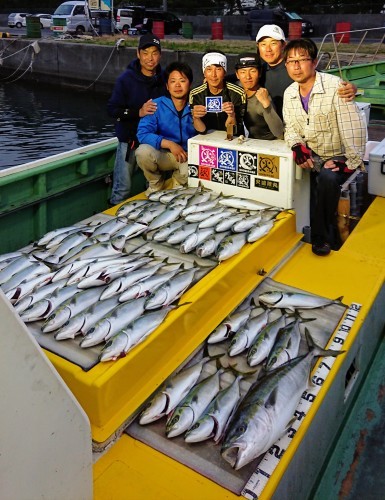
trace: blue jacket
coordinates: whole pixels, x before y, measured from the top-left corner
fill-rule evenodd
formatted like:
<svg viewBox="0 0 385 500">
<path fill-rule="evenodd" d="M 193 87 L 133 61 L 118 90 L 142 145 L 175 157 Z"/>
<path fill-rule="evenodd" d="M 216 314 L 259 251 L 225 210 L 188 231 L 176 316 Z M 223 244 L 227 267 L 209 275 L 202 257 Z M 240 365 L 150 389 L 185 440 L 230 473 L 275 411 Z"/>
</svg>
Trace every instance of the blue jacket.
<svg viewBox="0 0 385 500">
<path fill-rule="evenodd" d="M 147 115 L 140 119 L 137 134 L 138 139 L 141 144 L 149 144 L 159 151 L 161 148 L 161 143 L 162 139 L 170 140 L 182 146 L 185 151 L 187 151 L 187 140 L 198 133 L 193 126 L 193 122 L 190 107 L 188 103 L 179 114 L 170 97 L 165 96 L 154 100 L 157 104 L 157 111 L 151 115 Z"/>
<path fill-rule="evenodd" d="M 130 142 L 136 139 L 137 128 L 139 121 L 139 110 L 147 100 L 156 98 L 164 95 L 167 93 L 165 85 L 163 72 L 158 65 L 155 76 L 149 77 L 142 74 L 140 67 L 139 59 L 134 59 L 128 66 L 125 72 L 120 75 L 117 79 L 110 99 L 107 107 L 109 115 L 116 119 L 115 128 L 117 137 L 120 142 Z"/>
</svg>

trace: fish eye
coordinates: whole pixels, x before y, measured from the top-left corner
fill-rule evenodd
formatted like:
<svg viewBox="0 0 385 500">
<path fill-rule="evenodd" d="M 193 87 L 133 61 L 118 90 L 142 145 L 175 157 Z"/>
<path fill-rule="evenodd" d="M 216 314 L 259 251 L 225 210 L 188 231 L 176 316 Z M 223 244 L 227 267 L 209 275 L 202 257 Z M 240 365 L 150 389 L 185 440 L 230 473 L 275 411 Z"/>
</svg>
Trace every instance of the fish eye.
<svg viewBox="0 0 385 500">
<path fill-rule="evenodd" d="M 194 430 L 200 427 L 200 424 L 199 423 L 195 423 L 191 428 L 190 431 Z"/>
<path fill-rule="evenodd" d="M 246 432 L 247 429 L 245 425 L 242 425 L 238 427 L 238 431 L 239 433 L 243 433 Z"/>
</svg>

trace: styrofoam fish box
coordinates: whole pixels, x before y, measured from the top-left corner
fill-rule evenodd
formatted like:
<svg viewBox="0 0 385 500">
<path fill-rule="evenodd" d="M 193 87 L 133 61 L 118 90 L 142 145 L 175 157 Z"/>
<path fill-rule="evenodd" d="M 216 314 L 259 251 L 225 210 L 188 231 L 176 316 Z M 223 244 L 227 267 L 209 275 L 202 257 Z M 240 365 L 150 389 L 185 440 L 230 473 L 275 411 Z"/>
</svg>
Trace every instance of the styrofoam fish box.
<svg viewBox="0 0 385 500">
<path fill-rule="evenodd" d="M 385 197 L 385 139 L 383 139 L 369 154 L 368 181 L 368 190 L 370 194 Z"/>
<path fill-rule="evenodd" d="M 309 174 L 295 165 L 292 152 L 282 139 L 271 141 L 246 138 L 244 142 L 235 137 L 230 141 L 226 139 L 226 131 L 214 131 L 204 135 L 199 135 L 188 140 L 189 186 L 198 185 L 199 181 L 205 186 L 216 192 L 239 197 L 256 200 L 262 203 L 287 209 L 296 209 L 297 229 L 300 233 L 303 227 L 309 224 Z"/>
</svg>

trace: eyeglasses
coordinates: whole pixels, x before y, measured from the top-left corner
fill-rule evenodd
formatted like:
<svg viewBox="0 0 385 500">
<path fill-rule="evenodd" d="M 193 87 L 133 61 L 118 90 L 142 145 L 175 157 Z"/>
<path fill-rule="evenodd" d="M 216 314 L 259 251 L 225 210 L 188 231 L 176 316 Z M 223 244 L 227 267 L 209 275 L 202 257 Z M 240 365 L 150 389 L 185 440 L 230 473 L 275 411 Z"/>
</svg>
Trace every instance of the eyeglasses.
<svg viewBox="0 0 385 500">
<path fill-rule="evenodd" d="M 287 65 L 285 66 L 295 66 L 296 64 L 303 65 L 305 62 L 313 60 L 310 58 L 304 58 L 302 59 L 297 59 L 287 60 L 285 64 Z"/>
</svg>

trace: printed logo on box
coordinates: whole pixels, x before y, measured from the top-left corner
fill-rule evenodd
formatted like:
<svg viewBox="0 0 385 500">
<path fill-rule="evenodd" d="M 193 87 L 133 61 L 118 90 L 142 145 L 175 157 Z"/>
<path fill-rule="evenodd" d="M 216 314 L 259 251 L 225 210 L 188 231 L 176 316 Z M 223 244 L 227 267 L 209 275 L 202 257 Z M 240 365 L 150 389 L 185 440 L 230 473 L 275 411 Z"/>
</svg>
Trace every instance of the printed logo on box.
<svg viewBox="0 0 385 500">
<path fill-rule="evenodd" d="M 189 165 L 188 167 L 189 171 L 188 176 L 194 178 L 199 178 L 199 171 L 198 166 L 194 165 Z"/>
<path fill-rule="evenodd" d="M 224 171 L 219 169 L 214 168 L 212 169 L 211 170 L 211 181 L 214 182 L 223 184 L 224 180 Z"/>
<path fill-rule="evenodd" d="M 217 113 L 222 111 L 222 106 L 223 100 L 222 96 L 216 96 L 218 97 L 213 96 L 215 97 L 206 97 L 205 99 L 206 107 L 206 111 L 209 112 L 215 112 Z"/>
<path fill-rule="evenodd" d="M 264 177 L 269 177 L 279 179 L 279 158 L 280 157 L 266 154 L 258 154 L 258 175 Z"/>
<path fill-rule="evenodd" d="M 236 173 L 234 172 L 228 171 L 224 171 L 224 184 L 230 185 L 232 186 L 236 186 Z"/>
<path fill-rule="evenodd" d="M 245 173 L 253 175 L 257 175 L 258 157 L 257 153 L 243 152 L 239 152 L 238 155 L 239 160 L 238 163 L 238 172 Z"/>
<path fill-rule="evenodd" d="M 269 190 L 274 191 L 279 191 L 279 183 L 276 181 L 272 181 L 267 179 L 255 178 L 255 187 Z"/>
<path fill-rule="evenodd" d="M 211 167 L 217 167 L 217 149 L 216 147 L 201 145 L 199 147 L 199 165 Z"/>
<path fill-rule="evenodd" d="M 250 189 L 251 187 L 251 176 L 247 174 L 239 173 L 238 171 L 237 180 L 237 186 L 241 188 Z"/>
<path fill-rule="evenodd" d="M 218 151 L 218 168 L 224 169 L 225 170 L 236 171 L 237 167 L 237 151 L 228 149 L 219 148 Z"/>
<path fill-rule="evenodd" d="M 200 166 L 199 169 L 199 179 L 210 181 L 211 181 L 211 168 L 206 167 L 204 166 Z"/>
</svg>

